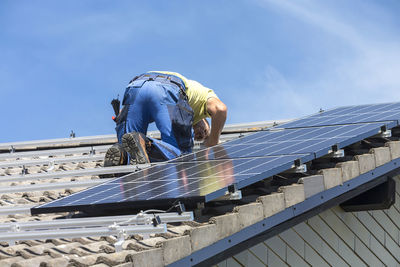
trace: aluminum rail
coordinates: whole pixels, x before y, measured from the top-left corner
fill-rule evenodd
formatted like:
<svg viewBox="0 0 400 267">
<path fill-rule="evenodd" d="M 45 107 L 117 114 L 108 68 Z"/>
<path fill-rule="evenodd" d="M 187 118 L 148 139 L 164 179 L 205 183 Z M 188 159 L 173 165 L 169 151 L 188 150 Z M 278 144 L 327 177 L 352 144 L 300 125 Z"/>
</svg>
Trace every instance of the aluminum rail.
<svg viewBox="0 0 400 267">
<path fill-rule="evenodd" d="M 83 137 L 67 138 L 63 138 L 43 140 L 24 141 L 20 142 L 14 142 L 0 143 L 0 150 L 21 149 L 31 149 L 55 147 L 70 146 L 97 145 L 106 143 L 111 144 L 117 142 L 115 134 L 111 134 L 107 135 L 89 136 Z M 247 131 L 249 130 L 258 128 L 258 130 L 262 128 L 269 127 L 274 125 L 284 123 L 290 120 L 278 120 L 276 121 L 265 121 L 246 123 L 229 124 L 224 127 L 222 134 L 233 132 Z M 154 138 L 159 138 L 161 134 L 157 131 L 149 131 L 147 135 Z"/>
<path fill-rule="evenodd" d="M 104 155 L 88 155 L 86 156 L 71 156 L 67 157 L 51 158 L 40 159 L 24 160 L 2 161 L 0 161 L 0 168 L 17 167 L 22 167 L 42 165 L 50 165 L 67 163 L 80 162 L 86 162 L 99 161 L 104 159 Z"/>
<path fill-rule="evenodd" d="M 13 148 L 16 149 L 35 149 L 39 147 L 56 147 L 62 145 L 77 145 L 75 146 L 84 145 L 91 145 L 109 143 L 116 143 L 117 139 L 114 133 L 109 135 L 87 136 L 83 137 L 69 138 L 62 138 L 43 140 L 24 141 L 20 142 L 14 142 L 0 143 L 0 150 L 8 150 Z"/>
<path fill-rule="evenodd" d="M 38 206 L 36 205 L 17 205 L 19 206 L 12 205 L 9 206 L 1 206 L 0 209 L 0 216 L 4 216 L 18 214 L 30 214 L 30 209 L 35 206 Z"/>
<path fill-rule="evenodd" d="M 115 134 L 109 134 L 107 135 L 87 136 L 83 137 L 67 138 L 62 138 L 42 140 L 37 140 L 16 142 L 12 142 L 0 143 L 0 150 L 21 149 L 27 149 L 48 148 L 52 147 L 73 146 L 83 146 L 94 145 L 107 144 L 112 144 L 117 142 L 117 138 Z M 146 134 L 151 137 L 159 137 L 160 133 L 157 131 L 150 131 Z"/>
<path fill-rule="evenodd" d="M 118 236 L 124 235 L 143 234 L 147 235 L 149 234 L 166 233 L 167 231 L 166 224 L 160 224 L 156 226 L 150 225 L 120 226 L 98 227 L 89 228 L 73 229 L 42 230 L 32 231 L 19 231 L 15 228 L 15 232 L 2 232 L 0 235 L 0 241 L 3 241 L 11 243 L 22 240 L 39 240 L 59 238 L 69 238 L 88 237 L 92 237 L 111 236 L 109 235 Z"/>
<path fill-rule="evenodd" d="M 97 185 L 108 181 L 114 178 L 108 178 L 106 179 L 98 179 L 85 181 L 61 182 L 52 183 L 34 184 L 25 185 L 17 186 L 6 186 L 0 187 L 0 194 L 15 193 L 33 192 L 38 191 L 43 191 L 63 189 L 80 188 L 85 188 Z M 0 212 L 1 215 L 1 209 Z"/>
<path fill-rule="evenodd" d="M 19 167 L 27 166 L 46 165 L 66 163 L 74 162 L 97 161 L 104 159 L 104 155 L 96 155 L 90 154 L 83 156 L 74 156 L 54 158 L 32 159 L 22 160 L 4 161 L 0 161 L 0 168 Z M 90 153 L 92 149 L 83 148 L 74 148 L 59 150 L 56 153 L 60 152 L 60 154 L 81 153 Z M 25 152 L 14 153 L 0 154 L 0 158 L 24 158 L 30 155 Z M 237 134 L 227 134 L 221 137 L 221 142 L 232 140 L 232 139 L 247 135 L 249 133 L 241 134 L 235 133 Z M 41 155 L 36 154 L 33 156 L 51 156 L 55 154 L 49 150 L 41 150 Z M 106 147 L 100 147 L 100 149 L 94 147 L 94 152 L 104 152 Z M 194 150 L 201 148 L 201 143 L 197 142 L 196 141 Z M 50 153 L 48 152 L 44 153 L 44 151 L 50 151 Z M 106 146 L 107 148 L 110 146 Z"/>
<path fill-rule="evenodd" d="M 16 152 L 0 153 L 0 159 L 7 159 L 24 158 L 44 156 L 66 155 L 77 154 L 84 154 L 82 153 L 94 154 L 100 152 L 104 152 L 111 146 L 109 145 L 102 145 L 100 146 L 92 146 L 82 147 L 70 148 L 56 149 L 42 150 L 38 150 L 22 152 Z"/>
<path fill-rule="evenodd" d="M 64 219 L 60 219 L 49 221 L 41 221 L 19 222 L 6 223 L 0 224 L 0 231 L 29 231 L 40 230 L 45 229 L 45 230 L 69 228 L 70 229 L 76 227 L 83 228 L 90 227 L 104 227 L 112 225 L 148 225 L 152 223 L 152 219 L 157 215 L 160 219 L 160 223 L 166 223 L 179 222 L 192 221 L 194 217 L 192 212 L 184 212 L 181 214 L 174 212 L 172 213 L 161 213 L 151 214 L 141 213 L 137 215 L 109 216 L 82 218 Z"/>
<path fill-rule="evenodd" d="M 39 180 L 59 178 L 84 176 L 105 174 L 124 173 L 130 173 L 150 166 L 153 164 L 139 164 L 137 165 L 130 165 L 107 167 L 89 168 L 85 169 L 75 170 L 61 171 L 57 171 L 46 173 L 39 173 L 19 175 L 0 176 L 0 182 L 15 182 L 22 181 Z M 156 163 L 159 164 L 164 164 L 162 163 Z"/>
<path fill-rule="evenodd" d="M 106 152 L 110 145 L 102 145 L 100 146 L 89 146 L 85 147 L 67 148 L 54 149 L 38 150 L 22 152 L 13 152 L 0 153 L 0 159 L 13 159 L 22 158 L 41 157 L 45 157 L 61 155 L 84 154 L 84 153 L 91 154 L 102 153 Z M 242 134 L 229 134 L 225 136 L 223 134 L 220 139 L 222 141 L 227 141 L 238 137 Z M 1 164 L 6 164 L 5 162 L 1 162 Z"/>
</svg>

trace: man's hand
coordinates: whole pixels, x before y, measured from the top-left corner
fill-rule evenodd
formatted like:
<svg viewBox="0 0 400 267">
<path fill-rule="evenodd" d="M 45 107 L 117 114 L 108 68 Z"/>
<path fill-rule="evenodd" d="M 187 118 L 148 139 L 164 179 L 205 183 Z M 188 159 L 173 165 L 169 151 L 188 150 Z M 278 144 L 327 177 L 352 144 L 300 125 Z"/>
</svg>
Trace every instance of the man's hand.
<svg viewBox="0 0 400 267">
<path fill-rule="evenodd" d="M 217 98 L 212 97 L 207 100 L 207 110 L 208 114 L 211 116 L 211 130 L 209 136 L 205 139 L 204 144 L 208 147 L 216 145 L 219 143 L 219 137 L 221 133 L 227 117 L 227 108 L 225 104 Z"/>
</svg>

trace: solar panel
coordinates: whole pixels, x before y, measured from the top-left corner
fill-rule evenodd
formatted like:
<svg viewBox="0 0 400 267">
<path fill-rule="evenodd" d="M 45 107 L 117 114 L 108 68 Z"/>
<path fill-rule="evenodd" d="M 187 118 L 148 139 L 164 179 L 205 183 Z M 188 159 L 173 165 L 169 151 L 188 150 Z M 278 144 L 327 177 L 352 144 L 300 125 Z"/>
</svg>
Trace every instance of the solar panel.
<svg viewBox="0 0 400 267">
<path fill-rule="evenodd" d="M 366 123 L 370 122 L 397 121 L 400 119 L 400 103 L 389 103 L 387 104 L 368 105 L 358 106 L 342 107 L 323 112 L 301 119 L 280 125 L 280 127 L 286 128 L 290 128 L 313 127 L 318 126 L 339 125 L 343 124 Z"/>
<path fill-rule="evenodd" d="M 395 103 L 373 104 L 369 105 L 365 105 L 349 106 L 336 108 L 326 111 L 322 113 L 327 116 L 336 115 L 358 114 L 373 113 L 380 113 L 390 111 L 400 111 L 400 103 Z"/>
<path fill-rule="evenodd" d="M 174 161 L 180 161 L 207 160 L 229 158 L 256 157 L 291 154 L 302 154 L 315 153 L 317 158 L 327 154 L 334 144 L 341 148 L 365 138 L 379 133 L 382 126 L 385 125 L 389 128 L 395 127 L 395 123 L 369 123 L 367 124 L 362 124 L 342 125 L 322 127 L 289 129 L 273 130 L 262 131 L 218 146 L 210 150 L 204 150 L 177 159 Z"/>
<path fill-rule="evenodd" d="M 88 189 L 56 201 L 33 208 L 31 213 L 100 209 L 112 209 L 128 207 L 152 207 L 152 205 L 169 204 L 176 200 L 208 202 L 224 195 L 230 185 L 235 184 L 239 189 L 247 186 L 293 167 L 294 161 L 300 159 L 303 163 L 328 154 L 334 144 L 341 148 L 366 138 L 380 133 L 383 125 L 389 129 L 398 125 L 397 118 L 400 118 L 400 102 L 391 104 L 367 105 L 356 107 L 344 107 L 321 113 L 283 125 L 281 127 L 258 132 L 217 146 L 199 151 L 147 169 L 142 170 Z M 390 120 L 385 116 L 390 113 Z"/>
<path fill-rule="evenodd" d="M 208 201 L 224 195 L 229 185 L 236 184 L 239 189 L 256 182 L 291 168 L 295 159 L 311 160 L 312 156 L 305 154 L 301 155 L 287 155 L 267 157 L 260 157 L 187 162 L 168 163 L 159 165 L 116 179 L 69 196 L 34 208 L 31 212 L 48 212 L 69 211 L 77 208 L 82 210 L 96 206 L 106 205 L 110 208 L 132 207 L 132 205 L 150 206 L 160 202 L 171 203 L 177 199 L 190 199 L 198 201 Z"/>
</svg>

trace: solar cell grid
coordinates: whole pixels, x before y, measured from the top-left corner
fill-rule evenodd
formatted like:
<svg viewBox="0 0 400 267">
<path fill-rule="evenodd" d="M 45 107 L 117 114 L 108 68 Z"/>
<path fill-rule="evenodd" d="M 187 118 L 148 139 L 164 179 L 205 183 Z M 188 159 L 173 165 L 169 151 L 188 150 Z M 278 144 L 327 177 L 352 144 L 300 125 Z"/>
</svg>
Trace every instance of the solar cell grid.
<svg viewBox="0 0 400 267">
<path fill-rule="evenodd" d="M 320 113 L 322 115 L 328 116 L 332 116 L 354 114 L 355 114 L 378 113 L 390 111 L 400 111 L 400 103 L 385 103 L 387 104 L 382 104 L 355 106 L 340 107 Z"/>
<path fill-rule="evenodd" d="M 307 117 L 291 122 L 286 123 L 278 126 L 284 128 L 296 128 L 311 127 L 324 126 L 348 124 L 366 123 L 377 122 L 389 121 L 393 121 L 397 124 L 400 119 L 400 112 L 399 103 L 393 103 L 389 104 L 375 106 L 367 105 L 359 108 L 355 107 L 346 107 L 335 109 L 320 113 Z"/>
<path fill-rule="evenodd" d="M 294 140 L 300 140 L 298 141 L 306 140 L 323 138 L 344 137 L 348 137 L 350 138 L 359 134 L 365 131 L 369 132 L 374 130 L 378 131 L 380 127 L 384 125 L 388 125 L 388 127 L 394 127 L 395 123 L 378 122 L 376 123 L 350 124 L 351 125 L 339 125 L 318 127 L 300 128 L 288 129 L 280 128 L 277 130 L 268 130 L 260 132 L 237 139 L 229 142 L 229 144 L 260 144 L 272 142 Z"/>
<path fill-rule="evenodd" d="M 369 135 L 378 134 L 381 126 L 386 125 L 383 123 L 372 123 L 368 124 L 360 124 L 310 128 L 290 129 L 286 129 L 278 131 L 266 131 L 246 137 L 211 148 L 206 149 L 174 160 L 173 162 L 189 162 L 195 160 L 209 160 L 233 158 L 270 156 L 274 155 L 303 154 L 315 153 L 317 157 L 327 154 L 333 145 L 338 145 L 340 148 L 352 142 L 359 141 L 365 137 L 360 134 Z"/>
<path fill-rule="evenodd" d="M 150 203 L 168 203 L 172 200 L 179 199 L 195 199 L 199 201 L 209 201 L 224 195 L 229 185 L 236 184 L 239 189 L 291 168 L 296 159 L 306 162 L 327 154 L 334 144 L 340 148 L 374 135 L 379 133 L 384 124 L 389 129 L 398 125 L 400 117 L 400 103 L 385 104 L 344 107 L 331 110 L 279 126 L 273 129 L 258 132 L 226 143 L 175 159 L 169 162 L 148 168 L 108 182 L 56 201 L 33 208 L 42 212 L 79 210 L 83 207 L 95 208 L 102 205 L 118 208 L 122 205 L 144 205 Z"/>
<path fill-rule="evenodd" d="M 109 203 L 132 202 L 140 201 L 184 198 L 196 196 L 200 196 L 205 197 L 209 194 L 222 189 L 216 197 L 224 194 L 227 186 L 233 183 L 237 183 L 240 187 L 243 181 L 246 181 L 257 176 L 259 180 L 266 178 L 276 173 L 273 173 L 275 166 L 284 166 L 275 170 L 281 172 L 284 168 L 290 168 L 295 159 L 305 155 L 288 155 L 286 156 L 243 159 L 224 160 L 220 160 L 204 162 L 188 162 L 176 164 L 167 164 L 159 166 L 128 175 L 94 187 L 81 192 L 53 202 L 45 205 L 47 208 L 65 206 L 73 207 L 75 205 L 92 205 Z M 272 170 L 272 173 L 265 173 L 267 172 Z"/>
</svg>

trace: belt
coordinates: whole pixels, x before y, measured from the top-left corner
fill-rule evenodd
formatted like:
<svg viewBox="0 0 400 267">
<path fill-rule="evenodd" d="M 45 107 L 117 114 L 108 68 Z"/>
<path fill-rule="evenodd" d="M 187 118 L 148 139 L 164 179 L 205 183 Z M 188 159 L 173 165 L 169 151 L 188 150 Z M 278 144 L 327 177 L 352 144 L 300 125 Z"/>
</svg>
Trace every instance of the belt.
<svg viewBox="0 0 400 267">
<path fill-rule="evenodd" d="M 154 72 L 150 72 L 152 73 L 148 73 L 142 74 L 133 78 L 129 83 L 129 84 L 135 81 L 143 80 L 144 81 L 156 81 L 158 82 L 170 84 L 178 86 L 182 94 L 186 97 L 187 97 L 185 84 L 182 79 L 174 75 L 167 74 Z"/>
</svg>

